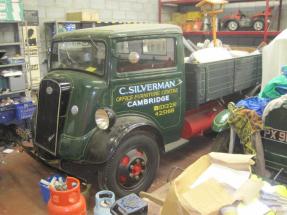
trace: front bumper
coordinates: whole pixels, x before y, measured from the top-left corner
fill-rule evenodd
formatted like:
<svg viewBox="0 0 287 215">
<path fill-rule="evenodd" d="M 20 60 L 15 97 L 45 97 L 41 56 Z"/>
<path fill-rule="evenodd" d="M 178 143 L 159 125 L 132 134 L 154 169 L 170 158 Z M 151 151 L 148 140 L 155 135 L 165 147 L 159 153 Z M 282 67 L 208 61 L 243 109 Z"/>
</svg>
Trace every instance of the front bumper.
<svg viewBox="0 0 287 215">
<path fill-rule="evenodd" d="M 87 171 L 92 168 L 90 164 L 81 163 L 77 163 L 72 161 L 63 160 L 55 158 L 53 159 L 47 159 L 40 154 L 33 146 L 24 146 L 22 143 L 22 147 L 26 153 L 36 160 L 39 161 L 53 169 L 67 175 L 75 177 L 86 183 L 92 180 L 91 178 L 90 171 Z M 96 165 L 92 165 L 93 167 L 92 169 L 95 170 L 95 174 L 96 173 L 97 167 L 94 166 Z"/>
</svg>

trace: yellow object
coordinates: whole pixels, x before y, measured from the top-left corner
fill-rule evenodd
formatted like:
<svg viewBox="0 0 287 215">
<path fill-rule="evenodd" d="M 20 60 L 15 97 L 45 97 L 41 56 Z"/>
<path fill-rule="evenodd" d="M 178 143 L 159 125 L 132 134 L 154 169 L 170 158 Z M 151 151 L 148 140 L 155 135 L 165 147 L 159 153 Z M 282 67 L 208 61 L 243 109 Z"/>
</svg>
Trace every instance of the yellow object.
<svg viewBox="0 0 287 215">
<path fill-rule="evenodd" d="M 217 34 L 216 36 L 217 26 L 216 22 L 217 14 L 224 12 L 223 11 L 223 5 L 228 3 L 227 1 L 223 0 L 203 0 L 196 4 L 196 7 L 200 7 L 204 14 L 211 16 L 212 22 L 212 31 L 214 46 L 215 48 L 217 45 Z"/>
<path fill-rule="evenodd" d="M 172 13 L 172 22 L 173 22 L 179 25 L 184 23 L 186 19 L 185 14 L 181 13 Z"/>
<path fill-rule="evenodd" d="M 197 21 L 202 19 L 203 18 L 203 14 L 200 12 L 193 11 L 191 12 L 187 12 L 185 15 L 185 20 L 190 21 Z"/>
<path fill-rule="evenodd" d="M 280 185 L 276 185 L 275 187 L 276 193 L 277 193 L 281 196 L 287 198 L 287 190 L 286 186 Z"/>
<path fill-rule="evenodd" d="M 87 71 L 92 73 L 96 72 L 97 69 L 95 67 L 89 66 L 91 67 L 87 67 L 86 70 Z"/>
<path fill-rule="evenodd" d="M 88 11 L 83 11 L 81 12 L 72 12 L 66 13 L 66 20 L 69 21 L 99 21 L 99 16 L 96 12 Z"/>
</svg>

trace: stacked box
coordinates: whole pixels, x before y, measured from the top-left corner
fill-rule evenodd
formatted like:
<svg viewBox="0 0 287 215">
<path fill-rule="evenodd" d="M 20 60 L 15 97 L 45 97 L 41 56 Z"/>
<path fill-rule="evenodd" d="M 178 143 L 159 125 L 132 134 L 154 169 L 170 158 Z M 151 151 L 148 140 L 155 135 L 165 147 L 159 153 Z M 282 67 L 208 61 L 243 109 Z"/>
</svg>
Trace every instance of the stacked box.
<svg viewBox="0 0 287 215">
<path fill-rule="evenodd" d="M 24 9 L 23 2 L 22 0 L 0 0 L 0 21 L 23 21 L 23 13 Z"/>
<path fill-rule="evenodd" d="M 202 20 L 203 16 L 204 15 L 200 12 L 196 11 L 190 11 L 192 12 L 187 12 L 185 15 L 186 21 L 197 21 Z"/>
<path fill-rule="evenodd" d="M 176 12 L 174 13 L 172 13 L 172 22 L 178 25 L 180 25 L 184 23 L 186 19 L 185 16 L 185 14 L 180 13 Z"/>
<path fill-rule="evenodd" d="M 81 12 L 71 12 L 66 14 L 66 20 L 69 21 L 99 21 L 99 17 L 97 13 L 92 11 L 83 11 Z"/>
</svg>

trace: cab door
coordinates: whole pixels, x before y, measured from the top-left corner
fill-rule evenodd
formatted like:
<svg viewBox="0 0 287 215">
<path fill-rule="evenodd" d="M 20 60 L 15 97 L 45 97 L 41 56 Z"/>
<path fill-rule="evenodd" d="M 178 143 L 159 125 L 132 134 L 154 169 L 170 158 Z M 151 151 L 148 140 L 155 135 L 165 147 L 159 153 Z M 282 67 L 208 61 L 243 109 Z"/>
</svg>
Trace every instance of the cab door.
<svg viewBox="0 0 287 215">
<path fill-rule="evenodd" d="M 118 116 L 129 114 L 137 115 L 148 119 L 154 122 L 163 134 L 166 143 L 179 139 L 183 122 L 185 102 L 184 63 L 182 39 L 181 35 L 171 35 L 167 36 L 155 35 L 153 36 L 148 36 L 125 38 L 118 38 L 113 41 L 112 72 L 111 82 L 112 96 L 112 107 Z"/>
</svg>

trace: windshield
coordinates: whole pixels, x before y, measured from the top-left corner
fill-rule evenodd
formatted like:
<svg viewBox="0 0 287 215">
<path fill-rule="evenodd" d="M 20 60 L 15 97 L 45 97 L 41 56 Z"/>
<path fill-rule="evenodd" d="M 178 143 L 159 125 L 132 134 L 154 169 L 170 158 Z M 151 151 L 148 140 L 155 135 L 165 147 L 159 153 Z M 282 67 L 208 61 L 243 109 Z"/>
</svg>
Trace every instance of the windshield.
<svg viewBox="0 0 287 215">
<path fill-rule="evenodd" d="M 64 41 L 62 42 L 54 42 L 53 44 L 51 56 L 51 69 L 71 69 L 80 70 L 91 73 L 98 74 L 104 74 L 106 49 L 104 42 L 74 41 Z"/>
</svg>

